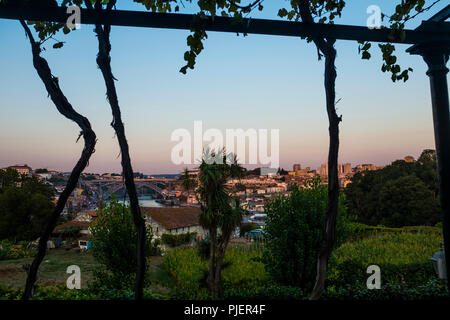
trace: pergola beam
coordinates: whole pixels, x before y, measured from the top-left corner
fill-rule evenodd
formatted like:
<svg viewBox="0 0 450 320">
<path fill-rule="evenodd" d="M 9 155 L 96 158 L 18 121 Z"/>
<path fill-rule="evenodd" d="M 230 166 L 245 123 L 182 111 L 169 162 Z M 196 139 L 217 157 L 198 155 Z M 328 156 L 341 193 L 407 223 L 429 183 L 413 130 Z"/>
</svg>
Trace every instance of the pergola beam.
<svg viewBox="0 0 450 320">
<path fill-rule="evenodd" d="M 438 22 L 442 22 L 449 18 L 450 16 L 450 5 L 446 5 L 448 6 L 438 12 L 429 19 L 428 21 Z"/>
<path fill-rule="evenodd" d="M 345 40 L 398 43 L 409 44 L 422 43 L 432 41 L 444 41 L 450 39 L 450 27 L 446 25 L 438 30 L 404 30 L 404 38 L 394 34 L 391 29 L 370 29 L 366 27 L 332 24 L 311 24 L 278 20 L 256 19 L 245 19 L 240 22 L 228 17 L 215 16 L 214 18 L 208 17 L 204 19 L 203 23 L 207 31 L 212 31 L 299 37 L 321 37 Z M 195 15 L 170 13 L 159 13 L 142 11 L 104 10 L 81 9 L 81 24 L 93 24 L 98 23 L 119 26 L 157 28 L 190 30 Z M 61 7 L 25 6 L 19 6 L 0 4 L 0 18 L 9 19 L 19 19 L 37 21 L 66 22 L 70 14 L 66 13 L 66 8 Z"/>
</svg>

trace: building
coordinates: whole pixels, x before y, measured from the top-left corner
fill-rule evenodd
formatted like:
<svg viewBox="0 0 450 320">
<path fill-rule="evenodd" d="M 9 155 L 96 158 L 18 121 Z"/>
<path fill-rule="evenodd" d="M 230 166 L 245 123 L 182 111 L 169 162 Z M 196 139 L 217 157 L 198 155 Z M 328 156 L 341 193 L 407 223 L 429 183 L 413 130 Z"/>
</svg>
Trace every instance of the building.
<svg viewBox="0 0 450 320">
<path fill-rule="evenodd" d="M 186 203 L 190 205 L 194 205 L 199 203 L 196 195 L 197 194 L 191 193 L 187 195 Z"/>
<path fill-rule="evenodd" d="M 301 165 L 299 164 L 294 164 L 293 166 L 293 170 L 294 172 L 302 170 L 301 169 Z"/>
<path fill-rule="evenodd" d="M 356 171 L 363 171 L 370 170 L 368 171 L 376 170 L 379 168 L 373 164 L 360 164 L 362 165 L 357 165 L 356 169 L 358 170 Z"/>
<path fill-rule="evenodd" d="M 197 235 L 197 239 L 204 239 L 206 236 L 206 231 L 201 227 L 199 222 L 200 208 L 196 207 L 173 208 L 171 207 L 142 207 L 141 210 L 145 213 L 146 225 L 150 227 L 155 238 L 159 238 L 164 234 L 182 234 L 195 232 Z"/>
<path fill-rule="evenodd" d="M 347 163 L 343 164 L 338 164 L 338 174 L 341 175 L 348 175 L 352 173 L 352 168 L 350 163 Z"/>
<path fill-rule="evenodd" d="M 32 168 L 30 167 L 26 164 L 22 165 L 16 165 L 1 169 L 3 170 L 10 169 L 17 171 L 19 175 L 26 175 L 27 177 L 31 177 L 32 175 Z"/>
<path fill-rule="evenodd" d="M 89 230 L 90 222 L 82 221 L 76 221 L 72 220 L 57 226 L 55 228 L 52 234 L 55 235 L 60 235 L 65 231 L 63 230 L 76 229 L 74 228 L 79 229 L 79 232 L 81 236 L 87 236 L 91 235 L 90 228 Z"/>
<path fill-rule="evenodd" d="M 409 163 L 413 163 L 415 161 L 414 157 L 410 156 L 405 156 L 404 159 L 405 162 Z"/>
<path fill-rule="evenodd" d="M 328 174 L 328 163 L 324 163 L 326 164 L 321 164 L 320 168 L 318 170 L 318 174 L 322 176 L 327 176 Z"/>
<path fill-rule="evenodd" d="M 89 223 L 96 220 L 97 216 L 97 211 L 95 210 L 89 210 L 87 211 L 82 211 L 78 213 L 72 221 L 85 222 L 89 222 Z"/>
<path fill-rule="evenodd" d="M 40 179 L 44 180 L 48 180 L 52 178 L 52 174 L 48 172 L 46 173 L 36 173 L 35 176 L 36 176 Z"/>
</svg>

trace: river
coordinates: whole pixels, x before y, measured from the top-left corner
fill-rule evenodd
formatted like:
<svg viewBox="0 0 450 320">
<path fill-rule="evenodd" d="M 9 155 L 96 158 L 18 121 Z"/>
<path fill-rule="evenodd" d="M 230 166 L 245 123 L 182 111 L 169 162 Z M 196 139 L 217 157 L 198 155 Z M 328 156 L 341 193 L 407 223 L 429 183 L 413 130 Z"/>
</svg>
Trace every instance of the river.
<svg viewBox="0 0 450 320">
<path fill-rule="evenodd" d="M 138 196 L 139 204 L 142 207 L 164 207 L 164 205 L 158 202 L 150 196 L 140 196 L 139 198 Z M 129 204 L 129 200 L 127 199 L 126 201 L 128 205 Z M 119 202 L 123 203 L 123 200 L 119 200 Z"/>
</svg>

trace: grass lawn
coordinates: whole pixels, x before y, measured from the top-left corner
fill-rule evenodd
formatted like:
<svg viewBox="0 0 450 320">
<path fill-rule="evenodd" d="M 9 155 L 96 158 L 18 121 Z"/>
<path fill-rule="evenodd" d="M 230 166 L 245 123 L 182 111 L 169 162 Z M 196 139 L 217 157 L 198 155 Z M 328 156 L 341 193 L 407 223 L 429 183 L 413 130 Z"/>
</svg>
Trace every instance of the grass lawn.
<svg viewBox="0 0 450 320">
<path fill-rule="evenodd" d="M 93 270 L 100 267 L 90 252 L 77 252 L 73 250 L 67 251 L 63 249 L 53 249 L 48 252 L 43 261 L 39 269 L 37 282 L 43 285 L 65 284 L 67 279 L 70 275 L 66 273 L 67 267 L 71 265 L 79 265 L 81 272 L 81 284 L 82 288 L 87 288 L 89 282 L 92 278 Z M 18 288 L 24 288 L 27 275 L 21 265 L 32 263 L 33 257 L 26 258 L 0 261 L 0 286 Z M 154 292 L 161 293 L 166 293 L 169 291 L 165 286 L 168 276 L 164 274 L 164 270 L 159 266 L 162 261 L 162 257 L 151 257 L 149 266 L 151 275 L 152 283 L 151 288 Z"/>
<path fill-rule="evenodd" d="M 38 273 L 38 283 L 43 285 L 60 284 L 65 284 L 67 279 L 70 275 L 66 273 L 67 267 L 71 265 L 79 265 L 81 272 L 81 282 L 82 288 L 86 288 L 88 280 L 92 279 L 92 271 L 99 266 L 89 252 L 76 252 L 72 250 L 68 251 L 61 249 L 53 249 L 48 252 L 40 266 Z M 33 257 L 26 258 L 0 261 L 0 285 L 3 286 L 17 288 L 23 288 L 26 280 L 26 273 L 22 267 L 25 264 L 31 264 Z"/>
</svg>

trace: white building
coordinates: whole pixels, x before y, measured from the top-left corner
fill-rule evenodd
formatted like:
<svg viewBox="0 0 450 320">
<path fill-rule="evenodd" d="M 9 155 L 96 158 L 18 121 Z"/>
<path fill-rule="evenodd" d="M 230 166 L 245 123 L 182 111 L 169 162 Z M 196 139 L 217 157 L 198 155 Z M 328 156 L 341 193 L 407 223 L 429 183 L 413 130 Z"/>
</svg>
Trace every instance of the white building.
<svg viewBox="0 0 450 320">
<path fill-rule="evenodd" d="M 197 233 L 197 239 L 204 239 L 207 232 L 200 226 L 199 221 L 200 208 L 196 207 L 173 208 L 171 207 L 141 207 L 141 210 L 145 213 L 146 225 L 150 227 L 155 238 L 159 238 L 164 234 L 174 234 Z"/>
</svg>

